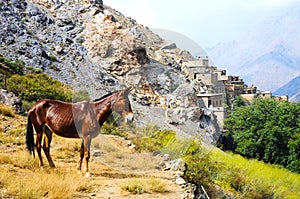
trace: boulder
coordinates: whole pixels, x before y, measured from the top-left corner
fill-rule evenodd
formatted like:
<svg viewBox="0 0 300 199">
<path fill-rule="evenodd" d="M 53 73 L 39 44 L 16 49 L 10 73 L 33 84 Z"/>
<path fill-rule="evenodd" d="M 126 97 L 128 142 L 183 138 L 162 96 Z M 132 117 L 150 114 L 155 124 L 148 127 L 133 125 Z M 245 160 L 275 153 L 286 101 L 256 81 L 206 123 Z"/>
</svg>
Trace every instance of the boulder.
<svg viewBox="0 0 300 199">
<path fill-rule="evenodd" d="M 177 96 L 175 97 L 180 97 L 184 99 L 187 98 L 186 103 L 188 103 L 184 105 L 187 107 L 190 107 L 197 106 L 197 97 L 194 91 L 192 86 L 190 84 L 186 83 L 180 85 L 173 91 L 172 95 Z"/>
<path fill-rule="evenodd" d="M 183 124 L 184 120 L 183 116 L 185 115 L 181 112 L 185 111 L 181 108 L 176 108 L 178 109 L 167 109 L 166 112 L 166 122 L 169 124 L 178 125 Z"/>
<path fill-rule="evenodd" d="M 166 122 L 170 124 L 175 124 L 177 125 L 184 124 L 185 121 L 189 120 L 193 122 L 200 122 L 200 119 L 203 113 L 203 111 L 198 107 L 183 108 L 180 107 L 180 108 L 171 109 L 167 109 L 166 112 Z"/>
<path fill-rule="evenodd" d="M 9 92 L 8 91 L 4 89 L 0 89 L 0 103 L 7 105 L 14 109 L 17 113 L 22 113 L 25 111 L 22 108 L 22 102 L 18 97 L 13 94 L 15 93 Z"/>
<path fill-rule="evenodd" d="M 183 159 L 179 158 L 179 159 L 174 160 L 170 162 L 171 164 L 171 171 L 177 171 L 186 172 L 187 168 L 187 164 L 186 163 Z"/>
<path fill-rule="evenodd" d="M 176 177 L 175 182 L 176 184 L 181 185 L 186 184 L 186 181 L 181 177 Z"/>
</svg>

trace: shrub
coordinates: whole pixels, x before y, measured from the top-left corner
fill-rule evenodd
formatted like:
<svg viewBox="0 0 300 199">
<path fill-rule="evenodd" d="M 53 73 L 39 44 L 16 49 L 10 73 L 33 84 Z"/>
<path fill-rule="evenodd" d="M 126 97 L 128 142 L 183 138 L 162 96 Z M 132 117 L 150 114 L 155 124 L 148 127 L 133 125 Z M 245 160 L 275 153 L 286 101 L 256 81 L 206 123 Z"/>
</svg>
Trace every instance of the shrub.
<svg viewBox="0 0 300 199">
<path fill-rule="evenodd" d="M 14 62 L 7 58 L 4 58 L 0 53 L 1 60 L 0 58 L 0 62 L 3 62 L 4 65 L 8 67 L 11 71 L 12 73 L 17 74 L 23 75 L 24 73 L 25 66 L 25 62 L 21 61 L 23 60 L 18 60 Z"/>
<path fill-rule="evenodd" d="M 187 169 L 186 175 L 188 179 L 188 181 L 194 183 L 198 185 L 203 185 L 207 187 L 209 186 L 212 181 L 211 176 L 211 163 L 210 154 L 205 152 L 201 145 L 201 143 L 199 140 L 195 139 L 190 142 L 183 154 L 183 157 L 186 162 L 188 166 L 188 171 Z"/>
<path fill-rule="evenodd" d="M 7 90 L 12 92 L 22 99 L 22 100 L 25 105 L 36 102 L 42 99 L 50 99 L 66 101 L 71 101 L 72 97 L 72 90 L 60 82 L 42 73 L 43 74 L 28 74 L 24 76 L 17 75 L 13 75 L 7 79 Z M 28 110 L 27 107 L 22 107 L 26 110 Z"/>
<path fill-rule="evenodd" d="M 119 127 L 113 124 L 115 123 L 110 123 L 106 122 L 102 125 L 101 129 L 101 133 L 109 135 L 117 135 L 121 137 L 126 137 L 127 135 L 128 134 L 124 131 L 118 128 Z"/>
<path fill-rule="evenodd" d="M 151 152 L 159 150 L 165 147 L 174 141 L 176 134 L 174 131 L 168 130 L 161 130 L 156 126 L 152 126 L 148 125 L 142 129 L 143 134 L 140 136 L 133 139 L 133 143 L 137 146 L 137 150 L 142 151 L 149 151 Z"/>
<path fill-rule="evenodd" d="M 129 192 L 133 194 L 154 193 L 152 192 L 161 193 L 167 192 L 166 191 L 166 185 L 162 180 L 154 178 L 150 178 L 148 179 L 134 179 L 130 180 L 123 185 L 121 187 L 122 190 L 125 191 Z"/>
<path fill-rule="evenodd" d="M 186 139 L 188 138 L 184 139 L 175 139 L 169 144 L 165 147 L 159 150 L 163 154 L 169 154 L 172 160 L 173 159 L 182 158 L 183 156 L 183 155 L 192 141 L 194 141 L 191 139 Z"/>
<path fill-rule="evenodd" d="M 49 56 L 51 61 L 53 62 L 57 61 L 57 60 L 56 56 L 51 54 L 50 56 Z"/>
<path fill-rule="evenodd" d="M 27 32 L 26 33 L 30 35 L 32 35 L 33 31 L 29 29 L 25 31 Z"/>
</svg>

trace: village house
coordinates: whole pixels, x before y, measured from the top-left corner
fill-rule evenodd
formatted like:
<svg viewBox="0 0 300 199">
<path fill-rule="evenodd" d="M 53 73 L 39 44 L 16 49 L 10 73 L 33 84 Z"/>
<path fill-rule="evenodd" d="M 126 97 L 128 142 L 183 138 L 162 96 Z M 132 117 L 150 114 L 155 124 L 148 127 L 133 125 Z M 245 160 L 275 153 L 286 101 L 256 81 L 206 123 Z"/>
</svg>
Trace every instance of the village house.
<svg viewBox="0 0 300 199">
<path fill-rule="evenodd" d="M 190 61 L 184 62 L 183 63 L 182 71 L 186 74 L 188 79 L 192 81 L 194 81 L 200 85 L 205 85 L 205 90 L 201 92 L 204 93 L 225 93 L 224 78 L 226 81 L 226 72 L 217 70 L 217 67 L 209 65 L 209 61 L 208 57 L 200 57 L 199 59 Z"/>
<path fill-rule="evenodd" d="M 201 108 L 208 108 L 214 111 L 220 126 L 223 127 L 223 121 L 226 116 L 226 109 L 224 105 L 224 101 L 226 92 L 225 82 L 229 79 L 226 75 L 226 70 L 219 70 L 214 66 L 210 66 L 208 57 L 200 57 L 196 60 L 188 61 L 183 63 L 182 71 L 184 72 L 189 80 L 194 82 L 196 92 L 198 101 L 198 106 Z"/>
<path fill-rule="evenodd" d="M 214 66 L 210 66 L 209 58 L 206 56 L 200 58 L 183 62 L 182 67 L 182 71 L 185 73 L 188 80 L 194 83 L 194 89 L 197 96 L 198 102 L 198 107 L 203 108 L 211 109 L 217 117 L 219 124 L 222 129 L 223 125 L 223 121 L 227 116 L 226 106 L 232 108 L 233 106 L 234 99 L 238 96 L 242 97 L 245 101 L 251 102 L 255 99 L 259 97 L 266 98 L 272 98 L 283 101 L 288 101 L 288 96 L 272 96 L 272 93 L 268 91 L 259 91 L 255 86 L 248 87 L 244 82 L 239 76 L 227 76 L 226 70 L 220 70 Z"/>
</svg>

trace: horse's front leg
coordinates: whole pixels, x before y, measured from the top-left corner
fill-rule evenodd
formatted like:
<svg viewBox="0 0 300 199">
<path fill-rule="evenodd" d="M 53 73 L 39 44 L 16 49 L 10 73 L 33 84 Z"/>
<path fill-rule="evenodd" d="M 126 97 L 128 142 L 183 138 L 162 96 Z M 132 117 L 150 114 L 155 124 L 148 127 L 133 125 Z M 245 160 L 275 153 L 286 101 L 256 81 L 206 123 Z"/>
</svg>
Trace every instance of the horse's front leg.
<svg viewBox="0 0 300 199">
<path fill-rule="evenodd" d="M 80 156 L 79 160 L 77 164 L 77 169 L 78 173 L 81 173 L 82 162 L 84 155 L 84 141 L 82 138 L 82 141 L 80 151 Z"/>
<path fill-rule="evenodd" d="M 91 136 L 89 135 L 85 136 L 84 136 L 83 140 L 84 146 L 84 158 L 85 162 L 84 171 L 86 177 L 89 177 L 90 175 L 88 165 L 89 160 L 90 156 L 90 150 L 91 140 Z"/>
</svg>

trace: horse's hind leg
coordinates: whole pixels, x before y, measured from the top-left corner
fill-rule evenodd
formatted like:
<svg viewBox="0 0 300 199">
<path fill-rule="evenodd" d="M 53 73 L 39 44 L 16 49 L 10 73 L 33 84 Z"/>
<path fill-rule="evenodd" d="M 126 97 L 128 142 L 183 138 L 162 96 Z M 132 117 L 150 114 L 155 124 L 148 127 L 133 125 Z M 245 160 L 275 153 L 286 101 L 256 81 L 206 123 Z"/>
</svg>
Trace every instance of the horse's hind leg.
<svg viewBox="0 0 300 199">
<path fill-rule="evenodd" d="M 82 162 L 84 155 L 84 143 L 82 139 L 82 142 L 80 150 L 80 156 L 79 160 L 77 164 L 77 169 L 78 173 L 81 173 Z"/>
<path fill-rule="evenodd" d="M 43 135 L 42 130 L 41 132 L 37 132 L 36 135 L 36 147 L 40 163 L 40 167 L 43 168 L 43 162 L 41 152 L 42 139 Z"/>
<path fill-rule="evenodd" d="M 51 168 L 54 168 L 55 166 L 52 159 L 50 155 L 50 146 L 52 139 L 52 131 L 46 126 L 45 125 L 44 131 L 45 135 L 44 137 L 43 150 L 47 158 L 49 164 Z"/>
</svg>

